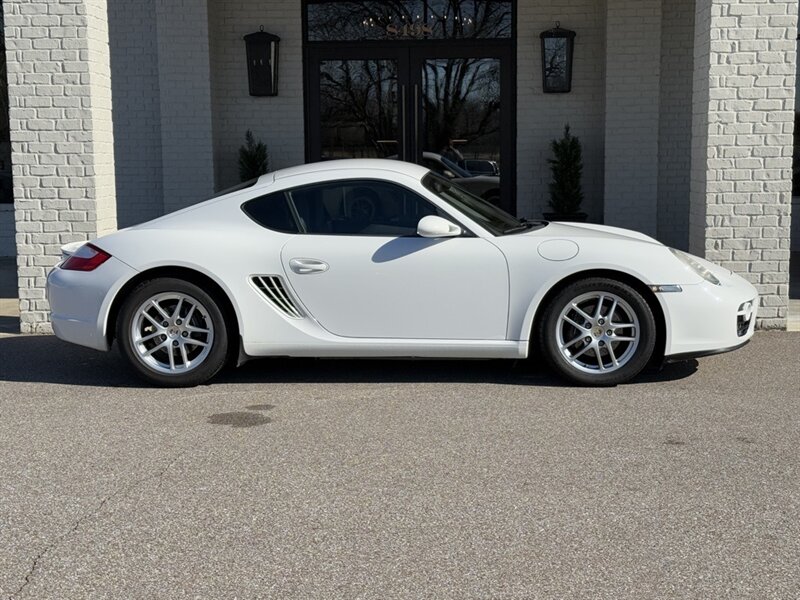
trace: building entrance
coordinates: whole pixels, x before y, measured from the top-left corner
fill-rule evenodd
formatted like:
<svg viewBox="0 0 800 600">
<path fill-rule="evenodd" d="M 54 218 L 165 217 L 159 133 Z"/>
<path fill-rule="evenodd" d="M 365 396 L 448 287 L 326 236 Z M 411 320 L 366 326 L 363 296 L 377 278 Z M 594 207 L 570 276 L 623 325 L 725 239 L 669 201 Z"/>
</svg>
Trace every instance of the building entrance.
<svg viewBox="0 0 800 600">
<path fill-rule="evenodd" d="M 409 3 L 408 7 L 418 9 L 394 14 L 378 3 L 331 2 L 307 5 L 306 82 L 306 113 L 307 157 L 309 161 L 356 157 L 393 158 L 418 163 L 454 180 L 476 194 L 510 211 L 514 211 L 514 55 L 511 34 L 511 6 L 505 2 L 469 3 L 470 12 L 452 10 L 460 4 L 451 0 L 437 11 L 429 4 Z M 320 24 L 330 22 L 346 23 L 355 19 L 362 27 L 329 28 Z M 469 21 L 482 18 L 483 26 L 470 28 Z M 450 27 L 450 22 L 462 23 L 467 27 Z M 404 4 L 392 4 L 395 11 Z"/>
</svg>

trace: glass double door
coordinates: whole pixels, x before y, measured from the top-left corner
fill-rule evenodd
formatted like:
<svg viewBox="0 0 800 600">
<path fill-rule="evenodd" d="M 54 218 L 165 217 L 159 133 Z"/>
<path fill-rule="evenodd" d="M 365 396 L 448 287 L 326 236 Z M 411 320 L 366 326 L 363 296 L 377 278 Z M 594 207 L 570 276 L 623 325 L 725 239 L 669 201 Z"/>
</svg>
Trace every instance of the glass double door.
<svg viewBox="0 0 800 600">
<path fill-rule="evenodd" d="M 510 211 L 514 210 L 513 188 L 514 152 L 511 57 L 507 46 L 483 41 L 479 51 L 456 44 L 408 44 L 404 45 L 366 44 L 362 47 L 309 47 L 307 55 L 307 146 L 309 161 L 345 158 L 392 158 L 421 164 L 453 180 L 470 191 Z"/>
</svg>

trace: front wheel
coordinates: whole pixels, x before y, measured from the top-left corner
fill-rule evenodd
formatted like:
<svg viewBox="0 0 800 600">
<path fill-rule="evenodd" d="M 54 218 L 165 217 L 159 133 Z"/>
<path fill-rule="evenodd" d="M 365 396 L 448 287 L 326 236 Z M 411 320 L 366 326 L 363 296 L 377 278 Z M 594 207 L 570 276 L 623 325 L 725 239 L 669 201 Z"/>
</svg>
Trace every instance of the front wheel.
<svg viewBox="0 0 800 600">
<path fill-rule="evenodd" d="M 223 315 L 215 299 L 198 286 L 180 279 L 163 278 L 144 282 L 134 289 L 122 305 L 117 323 L 117 337 L 122 356 L 142 378 L 153 384 L 166 387 L 188 387 L 198 385 L 213 377 L 225 364 L 228 345 L 228 338 Z"/>
<path fill-rule="evenodd" d="M 656 341 L 656 323 L 651 309 L 643 297 L 633 288 L 621 282 L 604 278 L 591 278 L 570 284 L 558 293 L 546 307 L 537 332 L 541 353 L 555 371 L 570 381 L 585 385 L 609 386 L 627 382 L 641 372 L 652 356 Z"/>
</svg>

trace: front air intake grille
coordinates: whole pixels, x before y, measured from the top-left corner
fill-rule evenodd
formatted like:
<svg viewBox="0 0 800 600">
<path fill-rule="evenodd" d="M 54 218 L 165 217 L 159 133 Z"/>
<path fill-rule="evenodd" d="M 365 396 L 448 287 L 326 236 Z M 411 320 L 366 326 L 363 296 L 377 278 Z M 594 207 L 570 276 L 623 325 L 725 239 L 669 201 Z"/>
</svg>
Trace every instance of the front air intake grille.
<svg viewBox="0 0 800 600">
<path fill-rule="evenodd" d="M 749 331 L 753 316 L 755 300 L 741 304 L 737 313 L 737 333 L 738 337 L 744 337 Z"/>
<path fill-rule="evenodd" d="M 251 280 L 255 286 L 275 308 L 290 318 L 301 319 L 305 316 L 286 290 L 281 277 L 274 275 L 262 275 L 260 276 L 252 276 Z"/>
</svg>

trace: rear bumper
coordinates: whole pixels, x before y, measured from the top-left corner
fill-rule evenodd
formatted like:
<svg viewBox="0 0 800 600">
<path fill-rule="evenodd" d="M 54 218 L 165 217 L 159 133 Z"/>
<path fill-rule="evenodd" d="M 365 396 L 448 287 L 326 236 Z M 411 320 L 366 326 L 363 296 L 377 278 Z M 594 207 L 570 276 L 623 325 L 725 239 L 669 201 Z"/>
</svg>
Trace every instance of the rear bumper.
<svg viewBox="0 0 800 600">
<path fill-rule="evenodd" d="M 107 351 L 110 347 L 106 333 L 107 318 L 113 298 L 125 282 L 135 275 L 136 271 L 117 259 L 112 257 L 92 272 L 66 271 L 56 266 L 48 276 L 46 290 L 51 309 L 51 319 L 54 332 L 58 339 L 99 350 Z"/>
</svg>

